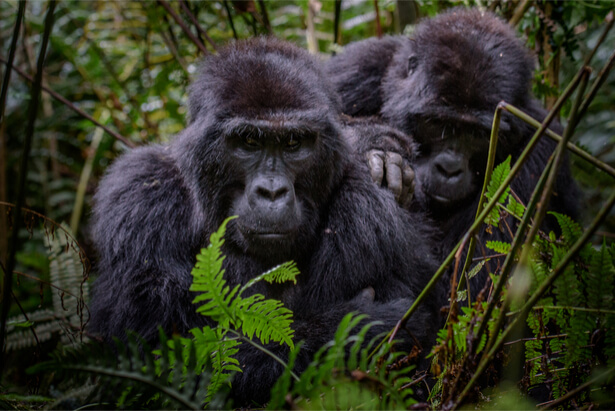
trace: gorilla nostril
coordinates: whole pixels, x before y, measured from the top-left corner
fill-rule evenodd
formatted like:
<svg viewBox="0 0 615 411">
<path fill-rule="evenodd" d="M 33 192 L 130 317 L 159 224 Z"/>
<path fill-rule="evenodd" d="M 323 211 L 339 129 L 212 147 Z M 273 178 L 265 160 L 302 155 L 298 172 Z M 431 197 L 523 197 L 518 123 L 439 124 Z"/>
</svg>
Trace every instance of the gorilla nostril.
<svg viewBox="0 0 615 411">
<path fill-rule="evenodd" d="M 452 178 L 458 176 L 462 173 L 462 168 L 458 166 L 460 165 L 449 163 L 436 163 L 435 166 L 438 172 L 444 176 L 448 178 Z"/>
<path fill-rule="evenodd" d="M 275 201 L 285 196 L 290 190 L 286 187 L 282 187 L 275 189 L 269 189 L 261 186 L 257 188 L 257 193 L 259 197 L 265 198 L 271 201 Z"/>
</svg>

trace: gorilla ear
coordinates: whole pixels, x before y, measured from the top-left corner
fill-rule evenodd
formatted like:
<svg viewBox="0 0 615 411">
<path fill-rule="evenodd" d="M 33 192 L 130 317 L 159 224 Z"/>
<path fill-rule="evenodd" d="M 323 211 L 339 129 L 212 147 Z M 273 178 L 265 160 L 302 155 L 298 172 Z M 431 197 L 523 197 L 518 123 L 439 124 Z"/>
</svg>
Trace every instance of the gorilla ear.
<svg viewBox="0 0 615 411">
<path fill-rule="evenodd" d="M 418 57 L 415 55 L 411 55 L 408 59 L 408 74 L 412 74 L 415 71 L 418 66 L 419 62 Z"/>
</svg>

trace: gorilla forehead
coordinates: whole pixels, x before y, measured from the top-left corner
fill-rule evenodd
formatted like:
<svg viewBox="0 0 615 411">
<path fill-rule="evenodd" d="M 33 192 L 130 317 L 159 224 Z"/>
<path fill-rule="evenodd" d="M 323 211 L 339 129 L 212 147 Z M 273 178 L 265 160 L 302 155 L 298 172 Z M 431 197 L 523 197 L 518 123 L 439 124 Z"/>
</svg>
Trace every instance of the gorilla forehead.
<svg viewBox="0 0 615 411">
<path fill-rule="evenodd" d="M 513 104 L 517 104 L 525 99 L 530 85 L 533 61 L 526 49 L 508 24 L 491 14 L 475 9 L 455 9 L 418 26 L 415 44 L 422 54 L 421 59 L 425 64 L 425 69 L 438 95 L 446 95 L 451 105 L 468 105 L 480 108 L 494 107 L 501 100 L 506 100 Z"/>
<path fill-rule="evenodd" d="M 213 111 L 230 114 L 239 112 L 252 117 L 262 117 L 279 110 L 316 109 L 339 110 L 339 99 L 319 69 L 313 57 L 306 52 L 291 45 L 272 38 L 258 38 L 250 40 L 238 42 L 224 49 L 219 55 L 206 58 L 201 67 L 199 76 L 190 89 L 190 119 L 197 118 L 201 113 Z"/>
<path fill-rule="evenodd" d="M 533 63 L 533 59 L 510 26 L 492 14 L 472 9 L 453 9 L 448 12 L 419 24 L 412 40 L 405 43 L 395 57 L 395 61 L 384 83 L 387 96 L 385 117 L 395 117 L 388 112 L 403 113 L 407 116 L 423 115 L 444 120 L 454 119 L 489 127 L 493 113 L 499 101 L 503 100 L 520 107 L 528 102 Z M 392 119 L 400 123 L 406 119 Z"/>
</svg>

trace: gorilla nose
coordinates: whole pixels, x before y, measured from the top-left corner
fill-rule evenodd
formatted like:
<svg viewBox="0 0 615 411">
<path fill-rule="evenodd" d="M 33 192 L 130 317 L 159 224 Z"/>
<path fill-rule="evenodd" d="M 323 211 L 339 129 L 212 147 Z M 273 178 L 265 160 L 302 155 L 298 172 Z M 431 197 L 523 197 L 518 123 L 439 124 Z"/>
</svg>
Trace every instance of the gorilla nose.
<svg viewBox="0 0 615 411">
<path fill-rule="evenodd" d="M 443 176 L 448 179 L 454 178 L 462 174 L 464 170 L 463 157 L 456 153 L 446 152 L 438 154 L 434 160 L 434 165 L 435 171 Z"/>
<path fill-rule="evenodd" d="M 275 205 L 283 207 L 292 204 L 294 197 L 294 191 L 289 180 L 281 176 L 265 176 L 255 179 L 251 196 L 253 205 L 270 207 Z"/>
<path fill-rule="evenodd" d="M 288 187 L 283 186 L 281 187 L 268 187 L 260 186 L 256 188 L 257 192 L 257 196 L 267 199 L 271 201 L 275 201 L 285 196 L 289 191 Z"/>
</svg>

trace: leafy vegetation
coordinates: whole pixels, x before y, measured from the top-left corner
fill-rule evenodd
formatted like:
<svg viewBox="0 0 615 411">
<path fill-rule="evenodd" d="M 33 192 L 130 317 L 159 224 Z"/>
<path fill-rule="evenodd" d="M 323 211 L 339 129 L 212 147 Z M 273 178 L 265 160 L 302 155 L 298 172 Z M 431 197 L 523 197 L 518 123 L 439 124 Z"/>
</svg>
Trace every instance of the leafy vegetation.
<svg viewBox="0 0 615 411">
<path fill-rule="evenodd" d="M 242 371 L 233 357 L 241 344 L 281 343 L 292 348 L 287 369 L 272 391 L 271 408 L 446 408 L 456 408 L 471 402 L 482 408 L 533 407 L 540 398 L 540 407 L 581 408 L 614 406 L 615 342 L 615 214 L 613 210 L 615 150 L 615 77 L 612 72 L 614 35 L 611 2 L 594 0 L 581 2 L 503 1 L 292 1 L 24 2 L 0 1 L 0 33 L 3 82 L 0 115 L 0 258 L 3 283 L 2 309 L 8 320 L 1 330 L 4 353 L 0 367 L 0 407 L 5 408 L 186 408 L 224 408 L 231 374 Z M 333 341 L 320 350 L 305 373 L 295 376 L 291 366 L 302 345 L 293 339 L 292 313 L 279 302 L 246 292 L 257 281 L 293 281 L 299 274 L 292 263 L 284 264 L 244 285 L 232 288 L 225 283 L 220 250 L 225 226 L 211 236 L 209 247 L 200 253 L 193 271 L 196 310 L 211 319 L 211 326 L 192 330 L 190 337 L 160 335 L 164 343 L 154 352 L 135 335 L 112 351 L 91 341 L 86 331 L 90 262 L 87 219 L 91 196 L 106 166 L 129 147 L 167 140 L 185 126 L 186 88 L 200 59 L 233 39 L 270 33 L 295 42 L 324 58 L 349 42 L 382 33 L 410 32 L 417 17 L 434 15 L 445 8 L 462 4 L 494 10 L 518 28 L 538 57 L 533 92 L 568 125 L 567 135 L 582 154 L 570 154 L 576 176 L 584 191 L 582 220 L 578 222 L 554 213 L 562 235 L 537 230 L 546 213 L 540 197 L 550 190 L 549 176 L 557 161 L 548 167 L 531 202 L 522 204 L 508 186 L 516 166 L 510 159 L 495 167 L 487 183 L 475 229 L 508 230 L 505 220 L 514 218 L 510 242 L 490 242 L 485 245 L 505 262 L 493 266 L 484 290 L 467 290 L 457 278 L 470 278 L 490 266 L 485 260 L 461 262 L 453 251 L 436 277 L 448 266 L 461 268 L 454 278 L 448 319 L 433 350 L 431 374 L 435 379 L 426 403 L 416 405 L 412 390 L 431 379 L 409 368 L 409 355 L 396 352 L 386 338 L 364 342 L 367 328 L 358 329 L 361 316 L 347 316 L 340 325 Z M 557 99 L 578 87 L 577 100 Z M 593 67 L 591 76 L 578 71 L 584 64 Z M 520 117 L 513 106 L 502 109 Z M 428 288 L 416 303 L 429 296 Z"/>
</svg>

